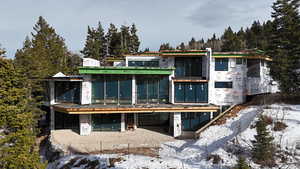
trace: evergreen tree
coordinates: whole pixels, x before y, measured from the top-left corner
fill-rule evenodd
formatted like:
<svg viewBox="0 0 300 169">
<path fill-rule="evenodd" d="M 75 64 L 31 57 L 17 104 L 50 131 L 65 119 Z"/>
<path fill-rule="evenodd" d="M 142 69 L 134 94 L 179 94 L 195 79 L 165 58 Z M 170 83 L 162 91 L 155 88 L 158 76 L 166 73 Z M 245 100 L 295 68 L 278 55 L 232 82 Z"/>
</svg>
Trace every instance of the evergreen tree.
<svg viewBox="0 0 300 169">
<path fill-rule="evenodd" d="M 107 33 L 106 36 L 108 52 L 108 55 L 113 56 L 121 56 L 122 54 L 121 36 L 121 35 L 118 31 L 118 30 L 115 25 L 111 23 Z"/>
<path fill-rule="evenodd" d="M 262 116 L 260 116 L 259 120 L 256 124 L 256 127 L 257 135 L 253 136 L 255 137 L 255 141 L 253 141 L 253 144 L 252 155 L 255 162 L 264 166 L 266 166 L 273 167 L 275 164 L 275 147 L 273 143 L 274 138 L 273 138 L 267 130 L 266 126 L 267 126 L 266 122 L 264 121 Z"/>
<path fill-rule="evenodd" d="M 237 164 L 231 169 L 250 169 L 249 165 L 247 164 L 246 160 L 243 156 L 239 156 L 238 159 Z"/>
<path fill-rule="evenodd" d="M 122 25 L 120 28 L 121 44 L 122 51 L 121 52 L 122 54 L 126 54 L 130 53 L 131 50 L 132 52 L 131 46 L 132 48 L 131 41 L 131 36 L 129 28 L 130 29 L 128 26 Z"/>
<path fill-rule="evenodd" d="M 160 45 L 160 47 L 159 51 L 164 50 L 174 50 L 174 48 L 168 43 L 164 43 Z"/>
<path fill-rule="evenodd" d="M 185 44 L 183 42 L 179 45 L 178 49 L 179 47 L 179 50 L 185 50 Z"/>
<path fill-rule="evenodd" d="M 285 94 L 300 94 L 300 56 L 300 26 L 299 5 L 299 0 L 278 0 L 272 5 L 273 10 L 272 14 L 273 22 L 273 28 L 270 43 L 268 50 L 268 55 L 272 56 L 273 60 L 270 65 L 270 73 L 274 80 L 277 80 L 279 83 L 281 91 Z"/>
<path fill-rule="evenodd" d="M 105 35 L 104 31 L 100 22 L 99 21 L 98 26 L 96 29 L 88 27 L 87 36 L 84 49 L 81 51 L 80 52 L 85 56 L 83 57 L 93 58 L 100 61 L 101 63 L 104 62 L 106 49 L 105 48 L 105 42 L 106 42 L 105 38 L 104 34 Z"/>
<path fill-rule="evenodd" d="M 193 38 L 189 41 L 188 46 L 189 46 L 188 49 L 196 49 L 196 41 L 194 37 L 191 37 Z"/>
<path fill-rule="evenodd" d="M 222 43 L 223 41 L 222 48 L 221 46 L 223 52 L 232 51 L 240 51 L 242 48 L 241 42 L 236 34 L 232 31 L 231 27 L 228 27 L 225 31 L 222 37 Z"/>
<path fill-rule="evenodd" d="M 140 43 L 139 38 L 137 34 L 137 29 L 135 25 L 136 24 L 132 24 L 130 30 L 130 39 L 129 52 L 132 53 L 137 53 L 139 49 Z"/>
<path fill-rule="evenodd" d="M 22 75 L 18 69 L 14 66 L 11 60 L 5 59 L 0 57 L 0 126 L 0 168 L 7 168 L 11 169 L 28 168 L 32 169 L 45 168 L 43 164 L 40 163 L 38 153 L 35 147 L 35 137 L 33 129 L 35 125 L 34 124 L 31 100 L 28 99 L 28 89 L 26 77 Z"/>
</svg>

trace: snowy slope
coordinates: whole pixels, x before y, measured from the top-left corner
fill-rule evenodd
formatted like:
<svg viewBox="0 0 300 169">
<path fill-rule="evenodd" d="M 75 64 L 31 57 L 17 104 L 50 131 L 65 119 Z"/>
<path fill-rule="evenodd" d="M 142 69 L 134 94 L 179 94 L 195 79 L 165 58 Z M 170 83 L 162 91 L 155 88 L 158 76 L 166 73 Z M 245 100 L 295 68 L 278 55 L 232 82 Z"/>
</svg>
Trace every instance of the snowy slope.
<svg viewBox="0 0 300 169">
<path fill-rule="evenodd" d="M 257 106 L 250 107 L 239 112 L 237 117 L 227 120 L 226 124 L 218 126 L 212 126 L 203 132 L 198 140 L 177 140 L 179 141 L 165 143 L 161 145 L 160 158 L 155 158 L 135 155 L 121 156 L 124 160 L 116 163 L 114 168 L 126 168 L 130 169 L 139 168 L 157 169 L 184 168 L 184 169 L 195 168 L 212 169 L 229 168 L 235 165 L 237 158 L 234 154 L 234 151 L 238 148 L 242 149 L 244 154 L 248 156 L 247 160 L 253 168 L 259 168 L 259 166 L 250 161 L 251 140 L 254 140 L 254 136 L 256 133 L 256 129 L 251 127 L 257 119 L 257 114 L 261 112 L 272 117 L 274 121 L 284 118 L 283 122 L 289 126 L 284 131 L 276 132 L 272 131 L 272 133 L 275 138 L 275 143 L 280 145 L 285 151 L 294 152 L 295 145 L 297 141 L 300 141 L 300 105 L 271 105 L 269 106 L 264 106 L 264 108 Z M 107 159 L 111 157 L 117 157 L 120 155 L 92 155 L 88 156 L 80 156 L 80 158 L 85 158 L 93 160 L 98 159 L 103 167 L 109 165 Z M 48 168 L 59 168 L 78 156 L 68 156 L 49 165 Z M 276 168 L 282 167 L 297 168 L 296 164 L 289 164 L 297 162 L 291 157 L 288 162 L 289 163 L 279 164 Z M 206 160 L 212 154 L 219 155 L 222 160 L 218 164 L 213 164 L 212 160 Z M 271 132 L 272 126 L 269 126 Z M 81 166 L 81 168 L 85 168 L 85 166 Z"/>
</svg>

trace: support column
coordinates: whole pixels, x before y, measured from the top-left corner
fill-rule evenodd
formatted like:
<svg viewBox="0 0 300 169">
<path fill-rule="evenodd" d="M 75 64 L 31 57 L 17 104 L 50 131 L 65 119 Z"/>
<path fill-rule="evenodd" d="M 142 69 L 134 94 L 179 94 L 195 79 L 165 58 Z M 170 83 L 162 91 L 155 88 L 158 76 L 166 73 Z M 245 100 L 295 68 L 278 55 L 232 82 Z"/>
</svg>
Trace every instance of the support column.
<svg viewBox="0 0 300 169">
<path fill-rule="evenodd" d="M 173 122 L 174 126 L 173 136 L 176 137 L 180 136 L 182 133 L 181 114 L 180 112 L 174 112 L 173 118 Z"/>
<path fill-rule="evenodd" d="M 80 135 L 84 136 L 85 135 L 90 135 L 92 129 L 91 124 L 91 115 L 89 114 L 81 114 L 79 115 L 80 127 Z"/>
<path fill-rule="evenodd" d="M 53 130 L 55 130 L 55 112 L 53 107 L 51 104 L 50 109 L 50 131 Z"/>
<path fill-rule="evenodd" d="M 125 115 L 123 112 L 121 115 L 121 132 L 125 132 Z"/>
<path fill-rule="evenodd" d="M 54 109 L 52 105 L 56 104 L 55 103 L 55 83 L 54 81 L 50 81 L 49 83 L 50 91 L 50 107 L 49 105 L 50 109 L 50 130 L 54 130 L 55 128 L 55 113 Z"/>
<path fill-rule="evenodd" d="M 210 120 L 214 119 L 213 118 L 213 112 L 210 112 Z"/>
<path fill-rule="evenodd" d="M 136 104 L 136 78 L 134 74 L 132 77 L 132 103 L 133 105 Z"/>
<path fill-rule="evenodd" d="M 138 122 L 138 117 L 137 113 L 134 113 L 134 128 L 136 131 Z"/>
<path fill-rule="evenodd" d="M 92 90 L 91 75 L 85 75 L 83 78 L 82 86 L 82 90 L 80 91 L 82 91 L 81 98 L 81 104 L 91 104 L 92 100 L 91 95 L 92 97 Z"/>
</svg>

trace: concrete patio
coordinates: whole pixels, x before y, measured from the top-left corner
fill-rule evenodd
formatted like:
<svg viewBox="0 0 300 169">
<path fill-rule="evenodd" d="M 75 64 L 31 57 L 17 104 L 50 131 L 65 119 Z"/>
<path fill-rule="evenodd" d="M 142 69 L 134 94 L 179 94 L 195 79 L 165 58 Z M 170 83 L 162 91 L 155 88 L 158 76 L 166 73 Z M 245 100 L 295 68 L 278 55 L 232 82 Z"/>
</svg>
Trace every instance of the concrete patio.
<svg viewBox="0 0 300 169">
<path fill-rule="evenodd" d="M 176 140 L 173 137 L 162 131 L 149 129 L 138 128 L 134 131 L 116 132 L 93 132 L 87 136 L 80 136 L 78 133 L 71 130 L 55 130 L 51 132 L 51 140 L 52 144 L 58 145 L 66 151 L 66 152 L 72 150 L 78 152 L 85 153 L 101 151 L 106 150 L 111 150 L 128 148 L 128 143 L 130 148 L 147 147 L 160 147 L 160 144 L 166 142 L 172 141 Z"/>
</svg>

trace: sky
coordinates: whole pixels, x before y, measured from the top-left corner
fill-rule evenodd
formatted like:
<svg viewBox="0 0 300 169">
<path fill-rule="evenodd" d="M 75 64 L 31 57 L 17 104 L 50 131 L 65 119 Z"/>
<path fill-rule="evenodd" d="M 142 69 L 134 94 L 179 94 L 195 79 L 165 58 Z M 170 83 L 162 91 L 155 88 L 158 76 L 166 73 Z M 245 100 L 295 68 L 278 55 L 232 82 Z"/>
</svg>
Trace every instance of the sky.
<svg viewBox="0 0 300 169">
<path fill-rule="evenodd" d="M 83 47 L 85 42 L 87 29 L 88 25 L 95 27 L 99 20 L 106 31 L 111 22 L 117 26 L 136 24 L 141 43 L 140 49 L 148 48 L 158 51 L 160 44 L 167 42 L 174 46 L 178 45 L 182 42 L 187 42 L 193 37 L 198 40 L 202 38 L 206 39 L 211 37 L 214 32 L 219 36 L 223 33 L 224 29 L 230 26 L 236 31 L 243 27 L 249 27 L 255 19 L 263 22 L 269 19 L 272 11 L 271 7 L 274 0 L 172 0 L 41 0 L 1 0 L 0 9 L 0 41 L 1 47 L 6 49 L 7 53 L 7 57 L 13 57 L 17 49 L 22 48 L 25 37 L 30 36 L 33 31 L 33 27 L 39 16 L 43 16 L 50 25 L 55 28 L 57 33 L 64 38 L 69 50 L 75 52 L 79 52 Z"/>
</svg>

